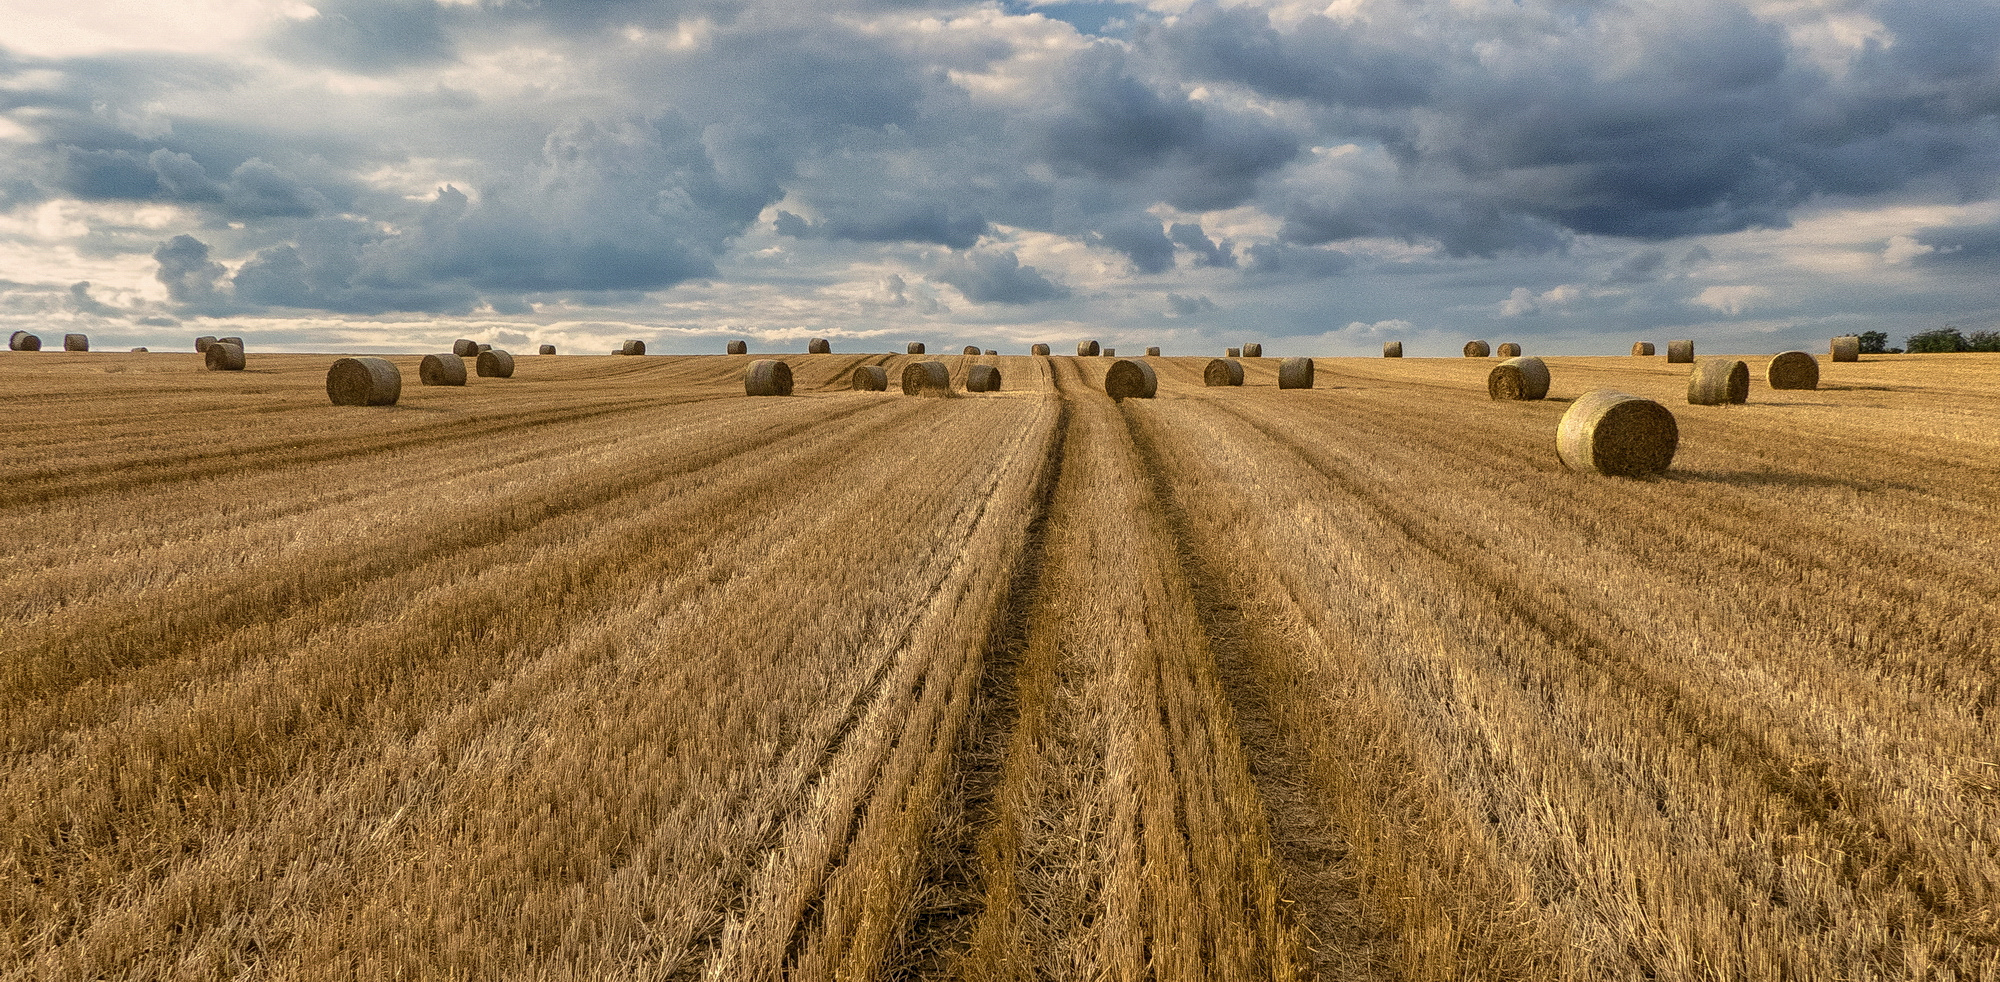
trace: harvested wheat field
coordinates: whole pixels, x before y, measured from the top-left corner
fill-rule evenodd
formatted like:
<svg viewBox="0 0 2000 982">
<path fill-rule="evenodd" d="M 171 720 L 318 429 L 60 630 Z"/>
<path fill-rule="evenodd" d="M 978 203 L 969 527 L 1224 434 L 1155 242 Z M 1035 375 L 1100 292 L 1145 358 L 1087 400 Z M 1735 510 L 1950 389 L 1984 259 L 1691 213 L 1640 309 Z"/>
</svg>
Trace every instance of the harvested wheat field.
<svg viewBox="0 0 2000 982">
<path fill-rule="evenodd" d="M 831 354 L 793 358 L 793 398 L 745 398 L 749 355 L 522 358 L 512 379 L 417 386 L 419 355 L 391 357 L 406 381 L 395 406 L 331 406 L 325 356 L 260 354 L 241 372 L 206 372 L 201 354 L 0 353 L 0 700 L 0 978 L 42 980 L 907 980 L 2000 979 L 2000 603 L 2000 355 L 1875 356 L 1824 365 L 1817 390 L 1772 391 L 1758 373 L 1744 405 L 1686 406 L 1688 368 L 1655 359 L 1550 357 L 1546 400 L 1492 401 L 1479 359 L 1317 359 L 1313 388 L 1279 391 L 1276 360 L 1245 361 L 1242 386 L 1207 386 L 1205 357 L 1157 358 L 1157 397 L 1112 401 L 1101 358 Z M 1578 396 L 1606 388 L 1670 406 L 1680 440 L 1670 470 L 1641 480 L 1577 473 L 1556 457 L 1556 423 Z M 1003 391 L 931 400 L 852 388 L 856 369 L 922 361 L 1000 369 Z"/>
</svg>

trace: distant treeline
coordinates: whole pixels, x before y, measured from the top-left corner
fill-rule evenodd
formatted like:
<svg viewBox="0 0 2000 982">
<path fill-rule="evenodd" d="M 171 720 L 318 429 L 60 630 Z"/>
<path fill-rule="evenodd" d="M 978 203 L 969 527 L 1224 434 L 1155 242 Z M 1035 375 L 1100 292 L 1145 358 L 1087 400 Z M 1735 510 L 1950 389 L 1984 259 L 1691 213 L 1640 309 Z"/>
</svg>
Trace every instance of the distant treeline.
<svg viewBox="0 0 2000 982">
<path fill-rule="evenodd" d="M 1908 336 L 1904 348 L 1892 349 L 1886 347 L 1888 336 L 1885 332 L 1871 331 L 1859 333 L 1860 352 L 1864 354 L 1905 353 L 2000 352 L 2000 331 L 1976 331 L 1966 334 L 1955 326 L 1946 326 Z"/>
</svg>

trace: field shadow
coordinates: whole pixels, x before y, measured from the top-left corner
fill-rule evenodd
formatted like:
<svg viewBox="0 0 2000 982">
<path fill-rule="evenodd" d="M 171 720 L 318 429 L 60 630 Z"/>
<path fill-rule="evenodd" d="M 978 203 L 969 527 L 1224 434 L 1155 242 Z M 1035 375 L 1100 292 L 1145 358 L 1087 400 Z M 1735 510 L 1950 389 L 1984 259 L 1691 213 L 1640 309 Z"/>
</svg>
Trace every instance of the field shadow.
<svg viewBox="0 0 2000 982">
<path fill-rule="evenodd" d="M 1671 470 L 1664 476 L 1673 480 L 1751 488 L 1763 487 L 1812 488 L 1845 488 L 1856 491 L 1872 491 L 1876 485 L 1821 475 L 1766 471 L 1681 470 Z"/>
<path fill-rule="evenodd" d="M 1892 386 L 1862 385 L 1820 385 L 1818 391 L 1861 391 L 1884 392 L 1894 392 L 1903 391 L 1899 388 Z"/>
</svg>

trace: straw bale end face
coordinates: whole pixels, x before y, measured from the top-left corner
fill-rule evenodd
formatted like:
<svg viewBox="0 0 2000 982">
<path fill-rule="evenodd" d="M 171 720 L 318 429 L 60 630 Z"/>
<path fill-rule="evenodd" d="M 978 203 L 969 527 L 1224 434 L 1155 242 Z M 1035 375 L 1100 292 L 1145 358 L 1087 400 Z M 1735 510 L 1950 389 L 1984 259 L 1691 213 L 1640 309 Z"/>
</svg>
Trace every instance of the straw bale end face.
<svg viewBox="0 0 2000 982">
<path fill-rule="evenodd" d="M 1225 349 L 1225 358 L 1235 359 L 1242 357 L 1241 347 L 1231 347 Z"/>
<path fill-rule="evenodd" d="M 1383 346 L 1383 358 L 1403 358 L 1403 344 L 1399 341 L 1394 342 L 1386 342 Z"/>
<path fill-rule="evenodd" d="M 887 391 L 888 381 L 886 369 L 876 365 L 867 365 L 856 368 L 851 377 L 851 388 L 856 391 L 873 391 L 880 392 Z"/>
<path fill-rule="evenodd" d="M 1160 357 L 1162 349 L 1158 346 L 1148 346 L 1146 349 L 1146 355 L 1149 357 Z"/>
<path fill-rule="evenodd" d="M 1504 359 L 1520 357 L 1522 353 L 1522 348 L 1518 343 L 1509 342 L 1500 344 L 1496 350 L 1497 355 Z"/>
<path fill-rule="evenodd" d="M 1077 351 L 1078 356 L 1083 357 L 1096 357 L 1100 355 L 1100 346 L 1098 342 L 1094 340 L 1087 340 L 1078 342 Z"/>
<path fill-rule="evenodd" d="M 1749 374 L 1747 365 L 1742 360 L 1728 359 L 1711 359 L 1698 363 L 1690 373 L 1687 395 L 1688 404 L 1706 406 L 1732 404 L 1742 404 L 1747 402 L 1749 387 Z"/>
<path fill-rule="evenodd" d="M 823 338 L 813 338 L 809 340 L 808 349 L 808 353 L 813 354 L 831 354 L 830 340 Z"/>
<path fill-rule="evenodd" d="M 786 362 L 773 359 L 765 359 L 752 362 L 747 369 L 745 380 L 746 396 L 791 396 L 793 391 L 793 379 L 791 370 Z"/>
<path fill-rule="evenodd" d="M 1491 348 L 1485 340 L 1473 340 L 1467 342 L 1463 347 L 1463 356 L 1470 358 L 1483 358 L 1491 356 Z"/>
<path fill-rule="evenodd" d="M 619 354 L 631 356 L 643 356 L 646 352 L 646 345 L 642 340 L 630 339 L 623 342 Z"/>
<path fill-rule="evenodd" d="M 901 384 L 904 395 L 945 396 L 951 395 L 950 374 L 944 363 L 936 361 L 924 361 L 906 364 L 902 369 Z"/>
<path fill-rule="evenodd" d="M 1851 335 L 1832 338 L 1830 354 L 1832 362 L 1858 362 L 1860 351 L 1860 336 Z"/>
<path fill-rule="evenodd" d="M 1044 343 L 1038 343 L 1031 346 L 1031 354 L 1038 356 L 1049 356 L 1051 350 L 1049 345 Z"/>
<path fill-rule="evenodd" d="M 1239 361 L 1217 358 L 1207 363 L 1204 372 L 1204 382 L 1207 387 L 1242 386 L 1244 378 L 1244 370 Z"/>
<path fill-rule="evenodd" d="M 327 377 L 327 390 L 333 405 L 372 406 L 394 405 L 400 397 L 401 375 L 395 365 L 385 359 L 373 357 L 350 358 L 337 359 L 329 369 Z"/>
<path fill-rule="evenodd" d="M 1488 383 L 1489 397 L 1496 401 L 1540 400 L 1546 397 L 1550 386 L 1550 375 L 1546 366 L 1540 358 L 1516 356 L 1500 363 L 1489 372 Z"/>
<path fill-rule="evenodd" d="M 475 357 L 478 353 L 478 343 L 469 339 L 461 338 L 453 341 L 452 354 L 459 357 Z"/>
<path fill-rule="evenodd" d="M 726 346 L 726 353 L 730 355 L 743 355 L 747 354 L 747 342 L 742 340 L 730 340 Z"/>
<path fill-rule="evenodd" d="M 1247 343 L 1242 346 L 1243 358 L 1257 358 L 1262 357 L 1262 348 L 1261 343 Z"/>
<path fill-rule="evenodd" d="M 89 344 L 86 334 L 65 334 L 64 343 L 64 350 L 75 352 L 88 352 Z"/>
<path fill-rule="evenodd" d="M 553 355 L 557 354 L 556 346 L 549 344 L 541 344 L 538 349 L 538 355 Z"/>
<path fill-rule="evenodd" d="M 1311 358 L 1299 357 L 1284 358 L 1280 363 L 1277 386 L 1281 389 L 1310 389 L 1314 387 L 1314 363 Z"/>
<path fill-rule="evenodd" d="M 1613 476 L 1641 476 L 1663 472 L 1670 464 L 1678 445 L 1678 426 L 1672 413 L 1662 404 L 1640 397 L 1608 390 L 1595 390 L 1576 400 L 1562 417 L 1556 437 L 1559 458 L 1569 469 Z"/>
<path fill-rule="evenodd" d="M 1631 352 L 1631 356 L 1654 356 L 1656 351 L 1655 346 L 1652 342 L 1636 342 L 1632 345 Z"/>
<path fill-rule="evenodd" d="M 921 342 L 909 342 L 906 347 L 906 354 L 919 355 L 926 353 L 925 343 Z"/>
<path fill-rule="evenodd" d="M 1694 360 L 1694 342 L 1689 339 L 1669 340 L 1667 356 L 1668 364 L 1681 363 L 1692 364 Z"/>
<path fill-rule="evenodd" d="M 223 340 L 210 345 L 204 356 L 205 366 L 210 371 L 242 371 L 246 363 L 244 351 L 240 345 Z"/>
<path fill-rule="evenodd" d="M 511 354 L 504 350 L 495 348 L 480 352 L 476 360 L 475 370 L 479 377 L 502 378 L 511 378 L 515 369 L 515 360 Z"/>
<path fill-rule="evenodd" d="M 419 380 L 421 385 L 430 386 L 464 386 L 467 382 L 467 374 L 464 362 L 460 356 L 449 354 L 430 354 L 423 357 L 419 366 Z"/>
<path fill-rule="evenodd" d="M 1773 357 L 1767 368 L 1767 383 L 1773 390 L 1816 390 L 1820 375 L 1820 369 L 1816 358 L 1808 352 L 1795 350 L 1781 353 Z"/>
<path fill-rule="evenodd" d="M 971 366 L 967 371 L 966 388 L 968 392 L 999 392 L 1003 383 L 1001 373 L 996 366 L 980 364 Z"/>
<path fill-rule="evenodd" d="M 9 344 L 9 351 L 39 351 L 41 347 L 41 340 L 38 336 L 25 331 L 16 331 L 11 334 Z"/>
<path fill-rule="evenodd" d="M 1105 376 L 1105 392 L 1118 402 L 1126 398 L 1153 398 L 1157 390 L 1157 375 L 1149 363 L 1127 359 L 1120 359 L 1111 365 Z"/>
</svg>

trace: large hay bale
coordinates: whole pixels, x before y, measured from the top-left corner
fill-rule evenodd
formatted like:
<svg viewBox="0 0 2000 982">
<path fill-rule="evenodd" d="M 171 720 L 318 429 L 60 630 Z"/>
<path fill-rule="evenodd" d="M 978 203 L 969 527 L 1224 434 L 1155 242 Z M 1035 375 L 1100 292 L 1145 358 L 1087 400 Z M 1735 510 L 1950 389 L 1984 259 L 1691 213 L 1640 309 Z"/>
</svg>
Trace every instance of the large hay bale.
<svg viewBox="0 0 2000 982">
<path fill-rule="evenodd" d="M 942 362 L 933 361 L 907 363 L 902 370 L 901 384 L 904 395 L 946 396 L 951 394 L 950 372 Z"/>
<path fill-rule="evenodd" d="M 1085 341 L 1080 341 L 1077 346 L 1077 356 L 1092 357 L 1100 356 L 1100 347 L 1098 342 L 1094 340 L 1089 340 Z"/>
<path fill-rule="evenodd" d="M 210 346 L 204 354 L 206 369 L 213 371 L 239 371 L 245 368 L 245 355 L 241 346 L 220 340 Z"/>
<path fill-rule="evenodd" d="M 1393 342 L 1385 342 L 1383 346 L 1383 358 L 1403 358 L 1403 344 L 1399 341 Z"/>
<path fill-rule="evenodd" d="M 1309 389 L 1314 387 L 1314 366 L 1312 358 L 1300 357 L 1291 357 L 1281 360 L 1278 376 L 1278 388 L 1283 389 Z"/>
<path fill-rule="evenodd" d="M 214 336 L 200 336 L 195 339 L 195 349 L 197 353 L 205 353 L 210 345 L 219 339 Z"/>
<path fill-rule="evenodd" d="M 809 340 L 808 349 L 808 354 L 831 354 L 831 349 L 829 340 L 824 338 L 813 338 Z"/>
<path fill-rule="evenodd" d="M 1126 398 L 1153 398 L 1157 390 L 1157 377 L 1153 367 L 1144 362 L 1127 359 L 1120 359 L 1112 364 L 1105 377 L 1105 392 L 1115 400 L 1121 401 Z"/>
<path fill-rule="evenodd" d="M 628 339 L 623 342 L 618 353 L 629 356 L 643 356 L 646 352 L 646 345 L 642 340 Z"/>
<path fill-rule="evenodd" d="M 785 361 L 772 359 L 761 359 L 750 363 L 745 378 L 746 396 L 790 396 L 793 391 L 793 379 L 791 370 Z"/>
<path fill-rule="evenodd" d="M 1860 351 L 1860 336 L 1848 335 L 1833 338 L 1831 342 L 1831 361 L 1836 362 L 1858 362 Z"/>
<path fill-rule="evenodd" d="M 907 353 L 913 355 L 919 355 L 926 353 L 925 344 L 922 342 L 909 342 L 905 349 Z"/>
<path fill-rule="evenodd" d="M 1158 346 L 1148 346 L 1146 349 L 1146 356 L 1151 357 L 1159 357 L 1161 354 L 1161 348 Z"/>
<path fill-rule="evenodd" d="M 1668 341 L 1667 360 L 1669 364 L 1684 363 L 1692 364 L 1694 360 L 1694 341 L 1687 339 Z"/>
<path fill-rule="evenodd" d="M 454 341 L 452 347 L 452 355 L 460 357 L 476 357 L 478 350 L 478 343 L 469 339 L 461 338 Z"/>
<path fill-rule="evenodd" d="M 1743 361 L 1734 359 L 1709 359 L 1698 364 L 1690 372 L 1686 401 L 1692 405 L 1710 405 L 1741 404 L 1747 401 L 1749 386 L 1749 374 L 1747 366 Z"/>
<path fill-rule="evenodd" d="M 1814 355 L 1804 351 L 1794 350 L 1780 353 L 1772 358 L 1767 368 L 1767 383 L 1773 390 L 1816 390 L 1820 375 L 1820 368 Z"/>
<path fill-rule="evenodd" d="M 1039 356 L 1048 356 L 1050 353 L 1050 345 L 1043 343 L 1038 343 L 1031 346 L 1031 354 Z"/>
<path fill-rule="evenodd" d="M 467 374 L 465 364 L 461 356 L 454 354 L 429 354 L 422 358 L 419 368 L 419 383 L 426 386 L 464 386 L 467 382 Z"/>
<path fill-rule="evenodd" d="M 1249 358 L 1255 358 L 1262 357 L 1261 343 L 1247 343 L 1242 346 L 1242 357 Z"/>
<path fill-rule="evenodd" d="M 25 331 L 16 331 L 11 334 L 9 344 L 9 350 L 16 351 L 39 351 L 41 347 L 41 339 L 37 336 Z"/>
<path fill-rule="evenodd" d="M 1116 354 L 1116 349 L 1111 347 L 1105 347 L 1101 349 L 1101 356 L 1106 357 L 1114 357 Z"/>
<path fill-rule="evenodd" d="M 1546 397 L 1550 384 L 1550 377 L 1547 367 L 1540 358 L 1515 356 L 1495 366 L 1489 373 L 1488 381 L 1489 397 L 1495 401 L 1538 400 Z"/>
<path fill-rule="evenodd" d="M 512 354 L 502 349 L 492 348 L 480 353 L 476 360 L 475 371 L 479 377 L 504 378 L 511 378 L 515 369 L 515 361 Z"/>
<path fill-rule="evenodd" d="M 1637 476 L 1665 471 L 1672 459 L 1679 443 L 1675 417 L 1665 406 L 1648 399 L 1609 390 L 1596 390 L 1577 399 L 1564 414 L 1557 430 L 1557 448 L 1560 459 L 1569 468 L 1612 476 Z"/>
<path fill-rule="evenodd" d="M 1242 357 L 1240 347 L 1230 347 L 1225 349 L 1225 357 L 1233 359 Z"/>
<path fill-rule="evenodd" d="M 549 344 L 540 344 L 538 351 L 538 355 L 553 355 L 557 354 L 556 346 Z"/>
<path fill-rule="evenodd" d="M 996 392 L 1001 390 L 1002 376 L 998 368 L 992 365 L 976 364 L 967 368 L 966 389 L 971 392 Z"/>
<path fill-rule="evenodd" d="M 851 389 L 858 391 L 886 391 L 888 387 L 887 369 L 878 365 L 865 365 L 856 368 L 851 377 Z"/>
<path fill-rule="evenodd" d="M 393 363 L 378 357 L 349 357 L 336 360 L 329 369 L 327 377 L 327 390 L 333 405 L 374 406 L 394 405 L 399 399 L 401 384 L 400 372 Z"/>
<path fill-rule="evenodd" d="M 1473 340 L 1465 343 L 1463 347 L 1463 356 L 1470 358 L 1482 358 L 1489 357 L 1491 353 L 1488 343 L 1483 340 Z"/>
<path fill-rule="evenodd" d="M 1503 359 L 1508 359 L 1520 357 L 1522 353 L 1521 346 L 1517 343 L 1507 342 L 1500 344 L 1496 350 L 1496 354 Z"/>
<path fill-rule="evenodd" d="M 1632 345 L 1631 354 L 1634 356 L 1653 356 L 1656 350 L 1655 345 L 1651 342 L 1636 342 Z"/>
<path fill-rule="evenodd" d="M 726 346 L 726 353 L 730 355 L 743 355 L 747 354 L 747 342 L 742 340 L 730 340 Z"/>
<path fill-rule="evenodd" d="M 64 350 L 74 352 L 86 352 L 90 349 L 87 335 L 76 333 L 65 334 L 64 343 Z"/>
<path fill-rule="evenodd" d="M 979 356 L 983 350 L 976 346 L 969 345 L 962 348 L 962 354 L 969 356 Z"/>
<path fill-rule="evenodd" d="M 1204 370 L 1204 382 L 1208 387 L 1229 386 L 1242 386 L 1244 379 L 1244 370 L 1239 361 L 1217 358 L 1208 362 Z"/>
</svg>

